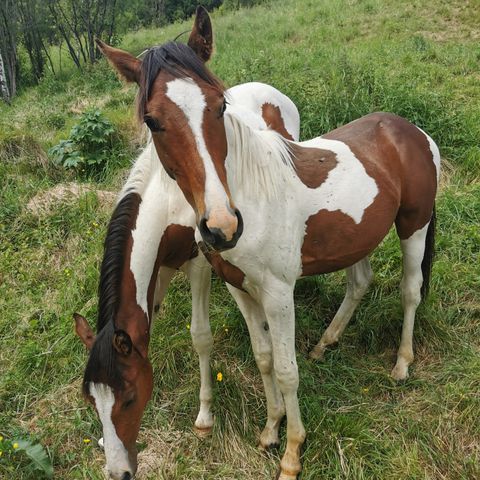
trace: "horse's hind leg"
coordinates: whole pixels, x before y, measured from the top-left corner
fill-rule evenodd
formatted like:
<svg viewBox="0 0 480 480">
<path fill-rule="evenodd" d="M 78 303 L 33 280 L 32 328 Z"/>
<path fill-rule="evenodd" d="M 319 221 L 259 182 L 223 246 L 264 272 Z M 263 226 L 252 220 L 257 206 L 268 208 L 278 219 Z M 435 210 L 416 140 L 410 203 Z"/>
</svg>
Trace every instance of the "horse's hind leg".
<svg viewBox="0 0 480 480">
<path fill-rule="evenodd" d="M 419 230 L 418 230 L 406 240 L 401 240 L 401 246 L 403 254 L 403 275 L 401 283 L 402 304 L 404 311 L 404 317 L 400 347 L 399 347 L 396 364 L 391 374 L 394 379 L 399 380 L 405 380 L 408 376 L 408 367 L 412 363 L 414 358 L 413 347 L 413 330 L 416 310 L 421 300 L 421 288 L 424 280 L 422 272 L 422 261 L 424 257 L 427 234 L 429 223 Z"/>
<path fill-rule="evenodd" d="M 373 278 L 373 274 L 368 257 L 367 257 L 346 269 L 347 277 L 347 290 L 343 301 L 333 320 L 325 331 L 318 343 L 310 353 L 310 357 L 314 359 L 322 359 L 328 346 L 336 343 L 339 339 L 351 318 L 355 310 L 368 288 Z"/>
</svg>

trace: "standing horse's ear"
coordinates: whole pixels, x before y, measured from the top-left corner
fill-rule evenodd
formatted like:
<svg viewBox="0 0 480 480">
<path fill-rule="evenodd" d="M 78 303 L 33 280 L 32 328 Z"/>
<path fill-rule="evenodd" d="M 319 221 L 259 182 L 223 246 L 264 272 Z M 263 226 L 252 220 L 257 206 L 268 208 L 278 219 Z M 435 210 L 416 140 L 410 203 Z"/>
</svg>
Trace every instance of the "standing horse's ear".
<svg viewBox="0 0 480 480">
<path fill-rule="evenodd" d="M 198 6 L 196 12 L 194 24 L 188 42 L 188 44 L 203 61 L 207 62 L 211 57 L 213 49 L 213 31 L 210 17 L 206 9 L 202 6 Z"/>
<path fill-rule="evenodd" d="M 111 47 L 99 39 L 95 39 L 96 43 L 101 52 L 105 55 L 111 64 L 126 81 L 139 83 L 140 79 L 141 64 L 142 62 L 137 58 L 125 51 Z"/>
<path fill-rule="evenodd" d="M 95 340 L 95 335 L 92 331 L 86 319 L 81 315 L 75 312 L 73 315 L 75 323 L 75 330 L 77 334 L 82 341 L 89 350 L 91 349 L 93 344 Z"/>
<path fill-rule="evenodd" d="M 113 346 L 118 353 L 122 355 L 127 356 L 131 354 L 133 344 L 131 339 L 128 333 L 123 330 L 115 330 L 113 338 Z"/>
</svg>

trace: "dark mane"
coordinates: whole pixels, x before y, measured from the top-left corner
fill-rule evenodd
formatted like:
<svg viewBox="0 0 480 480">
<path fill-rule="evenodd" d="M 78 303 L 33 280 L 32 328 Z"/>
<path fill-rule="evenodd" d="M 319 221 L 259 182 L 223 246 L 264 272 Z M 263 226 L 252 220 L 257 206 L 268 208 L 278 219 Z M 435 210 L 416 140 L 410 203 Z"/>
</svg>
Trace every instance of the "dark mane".
<svg viewBox="0 0 480 480">
<path fill-rule="evenodd" d="M 118 309 L 121 280 L 125 255 L 126 244 L 134 227 L 141 199 L 138 193 L 132 192 L 126 194 L 120 201 L 114 211 L 110 220 L 104 245 L 104 254 L 102 262 L 99 286 L 99 298 L 97 324 L 97 337 L 91 350 L 85 372 L 83 385 L 84 393 L 88 393 L 88 382 L 93 381 L 107 383 L 112 386 L 117 385 L 121 382 L 121 376 L 112 344 L 115 327 L 115 317 Z"/>
<path fill-rule="evenodd" d="M 150 48 L 142 61 L 141 67 L 140 88 L 138 94 L 138 119 L 143 122 L 146 104 L 149 99 L 152 86 L 160 70 L 164 70 L 176 78 L 184 78 L 192 75 L 196 75 L 209 84 L 223 92 L 224 87 L 220 80 L 210 72 L 204 63 L 188 45 L 178 42 L 172 41 L 163 45 Z"/>
</svg>

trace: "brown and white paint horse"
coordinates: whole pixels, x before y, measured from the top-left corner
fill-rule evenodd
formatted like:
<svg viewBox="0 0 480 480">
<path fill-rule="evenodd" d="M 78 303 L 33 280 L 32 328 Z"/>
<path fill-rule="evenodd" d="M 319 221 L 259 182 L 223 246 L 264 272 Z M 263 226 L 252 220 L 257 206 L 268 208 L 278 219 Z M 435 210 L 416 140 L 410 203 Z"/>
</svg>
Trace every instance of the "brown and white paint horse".
<svg viewBox="0 0 480 480">
<path fill-rule="evenodd" d="M 173 275 L 178 267 L 184 270 L 190 281 L 192 293 L 192 312 L 191 333 L 194 346 L 199 356 L 201 384 L 200 393 L 200 409 L 195 424 L 196 430 L 205 433 L 214 425 L 211 410 L 212 390 L 209 360 L 213 342 L 209 323 L 208 308 L 211 268 L 203 255 L 199 253 L 194 239 L 195 215 L 176 182 L 170 178 L 162 167 L 151 140 L 136 162 L 122 191 L 108 228 L 99 289 L 99 309 L 96 338 L 84 317 L 75 314 L 76 332 L 91 351 L 84 377 L 83 389 L 86 396 L 94 405 L 102 422 L 104 443 L 108 472 L 113 479 L 128 479 L 136 472 L 136 455 L 135 444 L 144 410 L 152 391 L 152 368 L 148 359 L 148 349 L 153 312 L 161 303 Z M 233 112 L 254 128 L 265 129 L 272 125 L 291 139 L 299 139 L 299 113 L 292 101 L 273 87 L 259 83 L 248 83 L 233 87 L 226 92 L 229 99 L 228 111 Z"/>
<path fill-rule="evenodd" d="M 117 69 L 140 84 L 139 114 L 151 129 L 155 146 L 164 166 L 175 178 L 195 212 L 198 226 L 196 236 L 217 272 L 228 282 L 249 326 L 255 356 L 265 384 L 268 420 L 260 440 L 263 446 L 278 442 L 278 427 L 283 414 L 287 414 L 287 445 L 281 464 L 280 479 L 295 479 L 301 469 L 300 450 L 305 438 L 297 397 L 298 373 L 295 351 L 295 324 L 293 292 L 297 278 L 346 268 L 348 281 L 346 296 L 331 324 L 311 354 L 320 357 L 327 346 L 338 339 L 373 277 L 368 257 L 395 223 L 403 254 L 402 300 L 404 308 L 404 322 L 397 362 L 392 374 L 397 379 L 406 379 L 413 358 L 412 339 L 415 311 L 428 284 L 434 241 L 434 204 L 440 165 L 439 149 L 427 134 L 404 119 L 389 113 L 371 114 L 317 138 L 302 143 L 288 142 L 275 132 L 252 130 L 234 114 L 224 113 L 225 99 L 221 83 L 202 65 L 212 52 L 212 30 L 207 11 L 199 7 L 188 47 L 180 48 L 167 44 L 150 51 L 141 65 L 136 66 L 134 58 L 123 52 L 122 62 L 109 57 Z"/>
</svg>

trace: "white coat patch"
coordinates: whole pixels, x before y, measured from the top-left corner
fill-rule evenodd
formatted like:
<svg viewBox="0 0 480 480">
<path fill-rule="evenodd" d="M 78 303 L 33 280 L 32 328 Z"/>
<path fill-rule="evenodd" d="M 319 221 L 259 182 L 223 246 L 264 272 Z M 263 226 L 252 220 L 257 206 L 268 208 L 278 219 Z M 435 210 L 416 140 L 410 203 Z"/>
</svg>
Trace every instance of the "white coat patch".
<svg viewBox="0 0 480 480">
<path fill-rule="evenodd" d="M 329 172 L 327 178 L 318 188 L 305 190 L 306 202 L 309 207 L 310 215 L 322 210 L 333 211 L 339 210 L 353 219 L 358 224 L 362 221 L 364 212 L 373 202 L 379 191 L 375 180 L 368 175 L 363 165 L 346 144 L 340 141 L 318 138 L 313 140 L 299 143 L 303 146 L 312 148 L 319 148 L 332 151 L 336 154 L 337 165 Z"/>
<path fill-rule="evenodd" d="M 429 147 L 432 154 L 433 160 L 436 169 L 437 185 L 439 180 L 440 174 L 440 166 L 441 160 L 440 153 L 438 147 L 429 135 L 421 129 L 422 128 L 417 127 L 426 137 L 429 144 Z"/>
<path fill-rule="evenodd" d="M 140 205 L 135 228 L 132 232 L 133 242 L 130 263 L 130 268 L 135 279 L 136 287 L 136 302 L 148 316 L 148 290 L 159 248 L 162 237 L 169 224 L 173 223 L 189 227 L 195 227 L 195 215 L 193 209 L 185 202 L 185 206 L 172 195 L 170 199 L 165 184 L 171 183 L 176 187 L 176 182 L 163 174 L 158 157 L 155 155 L 157 167 L 152 174 L 151 180 L 146 187 L 142 195 L 142 201 Z"/>
</svg>

